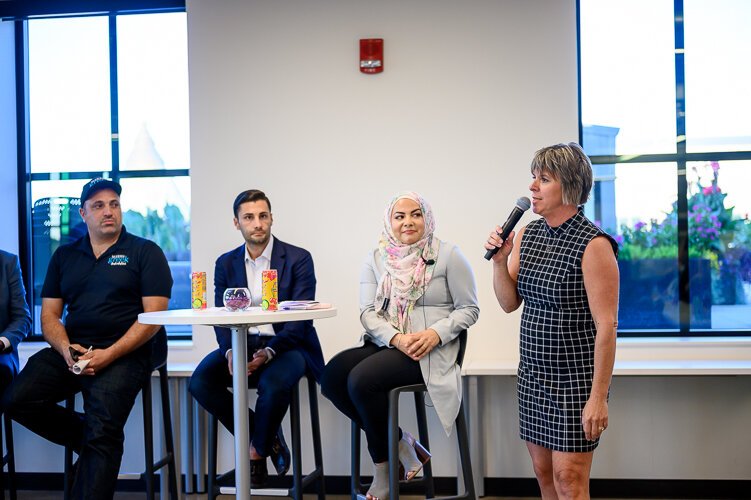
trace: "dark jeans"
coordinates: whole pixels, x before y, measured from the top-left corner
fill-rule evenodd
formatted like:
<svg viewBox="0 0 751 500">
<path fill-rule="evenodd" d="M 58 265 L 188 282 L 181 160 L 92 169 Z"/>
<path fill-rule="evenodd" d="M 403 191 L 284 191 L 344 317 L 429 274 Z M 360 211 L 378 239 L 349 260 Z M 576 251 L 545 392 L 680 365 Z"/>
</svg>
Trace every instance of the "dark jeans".
<svg viewBox="0 0 751 500">
<path fill-rule="evenodd" d="M 249 432 L 253 446 L 260 456 L 267 457 L 270 453 L 274 438 L 289 407 L 292 391 L 306 372 L 307 366 L 303 354 L 295 349 L 277 355 L 268 363 L 247 378 L 249 387 L 257 389 L 257 399 L 254 411 L 249 409 Z M 217 418 L 230 432 L 234 433 L 233 396 L 229 389 L 232 385 L 232 377 L 229 372 L 228 362 L 221 351 L 217 349 L 206 356 L 197 367 L 190 380 L 189 390 L 198 403 Z M 250 358 L 256 346 L 250 337 L 248 353 Z"/>
<path fill-rule="evenodd" d="M 419 363 L 414 361 L 398 350 L 379 346 L 367 341 L 364 346 L 343 351 L 334 357 L 325 367 L 321 382 L 322 394 L 334 403 L 333 404 L 365 431 L 370 455 L 375 464 L 388 461 L 388 392 L 394 388 L 407 385 L 424 383 Z"/>
<path fill-rule="evenodd" d="M 149 378 L 151 371 L 150 357 L 139 350 L 116 360 L 104 370 L 93 376 L 74 375 L 68 368 L 63 358 L 53 348 L 46 348 L 32 356 L 6 392 L 3 401 L 3 408 L 15 420 L 32 431 L 53 442 L 65 446 L 70 446 L 79 454 L 78 465 L 73 479 L 72 496 L 76 499 L 108 499 L 113 497 L 123 451 L 124 426 L 140 390 Z M 84 413 L 72 412 L 57 403 L 80 391 L 83 397 Z"/>
</svg>

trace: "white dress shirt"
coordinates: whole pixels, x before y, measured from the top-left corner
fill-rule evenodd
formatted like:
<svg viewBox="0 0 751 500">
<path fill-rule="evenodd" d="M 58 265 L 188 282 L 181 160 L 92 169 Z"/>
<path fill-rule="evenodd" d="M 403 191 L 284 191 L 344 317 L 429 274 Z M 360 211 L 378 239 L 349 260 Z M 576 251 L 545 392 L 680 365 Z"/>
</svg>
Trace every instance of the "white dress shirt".
<svg viewBox="0 0 751 500">
<path fill-rule="evenodd" d="M 245 261 L 246 276 L 249 290 L 251 294 L 251 306 L 261 306 L 262 298 L 262 271 L 270 269 L 270 262 L 274 240 L 271 234 L 268 244 L 260 256 L 256 260 L 252 259 L 246 249 L 244 263 Z M 249 327 L 248 334 L 274 335 L 275 333 L 271 324 L 262 325 Z M 266 347 L 267 357 L 267 363 L 271 360 L 276 353 L 273 349 Z M 233 349 L 229 349 L 225 355 L 228 358 Z"/>
<path fill-rule="evenodd" d="M 245 257 L 245 265 L 248 287 L 251 294 L 252 306 L 261 306 L 262 300 L 262 271 L 270 269 L 270 262 L 274 241 L 273 235 L 271 235 L 268 244 L 260 256 L 254 260 L 251 257 L 246 248 Z M 254 334 L 274 335 L 274 331 L 271 324 L 267 324 L 249 328 L 249 333 Z"/>
</svg>

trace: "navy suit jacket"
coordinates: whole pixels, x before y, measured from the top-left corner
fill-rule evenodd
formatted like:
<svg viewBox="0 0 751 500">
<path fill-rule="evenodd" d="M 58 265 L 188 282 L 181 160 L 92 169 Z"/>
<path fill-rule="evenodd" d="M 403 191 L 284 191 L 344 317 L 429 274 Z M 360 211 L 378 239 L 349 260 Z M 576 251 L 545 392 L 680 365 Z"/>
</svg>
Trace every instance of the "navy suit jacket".
<svg viewBox="0 0 751 500">
<path fill-rule="evenodd" d="M 0 355 L 9 357 L 10 364 L 14 374 L 18 372 L 18 345 L 31 331 L 31 314 L 25 298 L 25 290 L 21 276 L 21 272 L 18 257 L 14 255 L 0 250 L 0 336 L 4 336 L 10 341 L 12 349 L 10 353 Z"/>
<path fill-rule="evenodd" d="M 275 237 L 269 268 L 277 270 L 279 301 L 292 300 L 315 300 L 316 281 L 312 256 L 307 250 L 288 244 Z M 312 321 L 298 321 L 273 324 L 275 335 L 267 345 L 278 354 L 295 349 L 300 350 L 306 359 L 307 365 L 317 380 L 319 380 L 324 364 L 320 343 Z M 221 308 L 225 289 L 235 287 L 248 287 L 245 264 L 246 248 L 244 244 L 239 247 L 220 256 L 216 261 L 214 277 L 215 305 Z M 228 328 L 214 327 L 220 350 L 224 355 L 231 347 L 231 332 Z"/>
</svg>

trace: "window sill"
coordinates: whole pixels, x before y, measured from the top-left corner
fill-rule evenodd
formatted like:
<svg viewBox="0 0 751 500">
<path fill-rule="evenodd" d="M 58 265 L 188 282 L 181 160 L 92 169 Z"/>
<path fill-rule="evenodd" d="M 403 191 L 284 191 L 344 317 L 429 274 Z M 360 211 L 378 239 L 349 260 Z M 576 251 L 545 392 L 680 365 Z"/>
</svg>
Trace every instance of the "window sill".
<svg viewBox="0 0 751 500">
<path fill-rule="evenodd" d="M 621 361 L 683 361 L 746 360 L 751 359 L 751 337 L 655 337 L 653 338 L 618 338 L 617 343 L 617 359 Z"/>
<path fill-rule="evenodd" d="M 644 346 L 656 347 L 751 347 L 751 336 L 747 337 L 619 337 L 617 340 L 618 347 L 628 348 L 632 346 L 637 347 L 646 347 Z"/>
</svg>

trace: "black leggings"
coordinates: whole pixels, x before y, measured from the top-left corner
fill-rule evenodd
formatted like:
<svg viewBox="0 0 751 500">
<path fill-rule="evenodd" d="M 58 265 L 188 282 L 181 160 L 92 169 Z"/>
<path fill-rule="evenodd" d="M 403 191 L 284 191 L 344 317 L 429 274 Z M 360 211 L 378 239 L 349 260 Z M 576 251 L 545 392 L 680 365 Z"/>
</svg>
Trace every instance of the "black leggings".
<svg viewBox="0 0 751 500">
<path fill-rule="evenodd" d="M 388 461 L 388 392 L 393 388 L 407 385 L 424 383 L 419 364 L 398 350 L 377 346 L 367 340 L 364 346 L 343 351 L 334 357 L 325 367 L 321 382 L 322 394 L 334 403 L 336 407 L 365 431 L 370 455 L 375 464 Z"/>
</svg>

